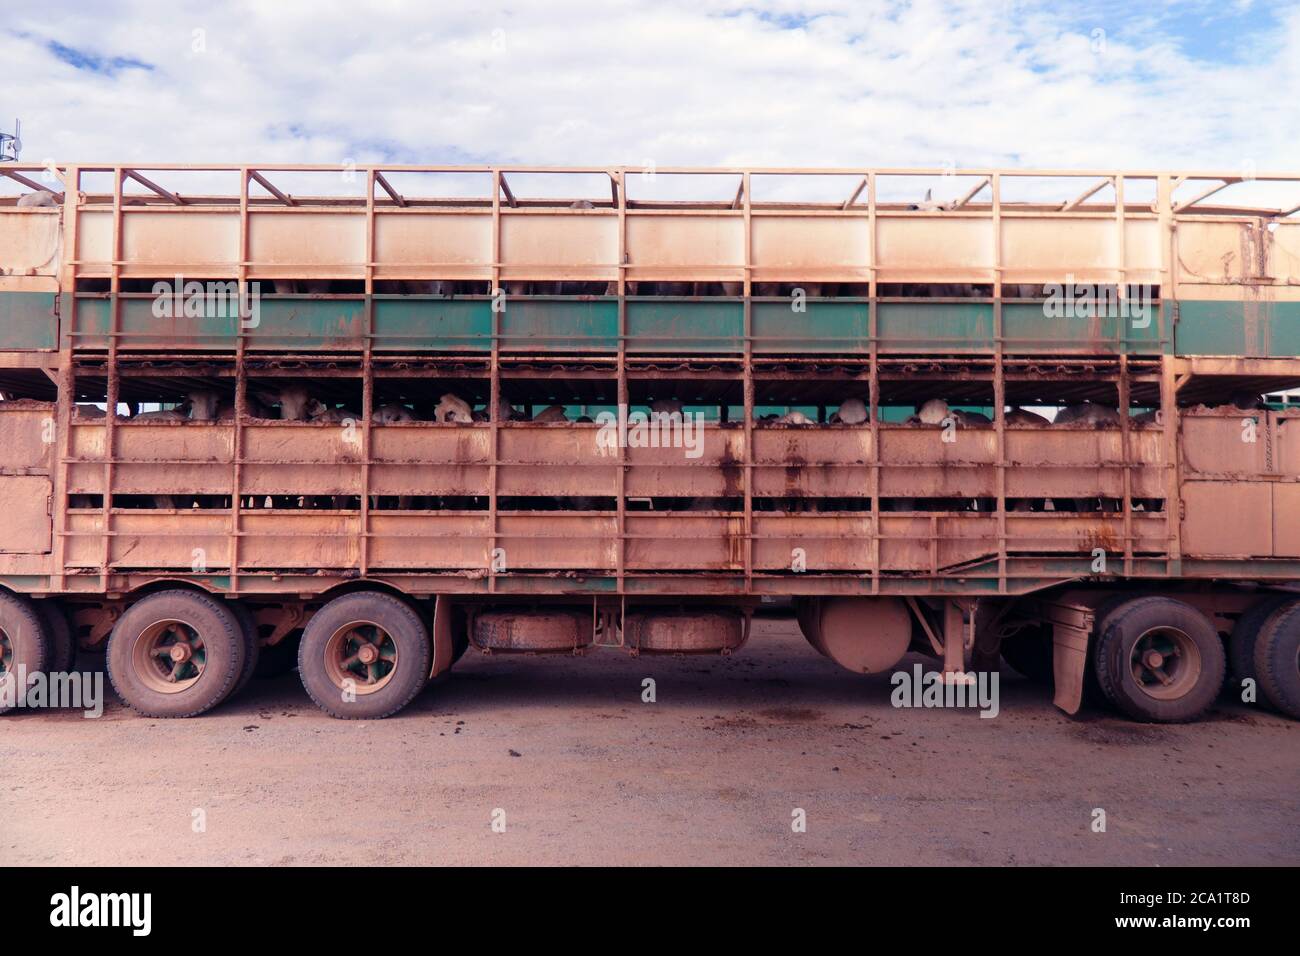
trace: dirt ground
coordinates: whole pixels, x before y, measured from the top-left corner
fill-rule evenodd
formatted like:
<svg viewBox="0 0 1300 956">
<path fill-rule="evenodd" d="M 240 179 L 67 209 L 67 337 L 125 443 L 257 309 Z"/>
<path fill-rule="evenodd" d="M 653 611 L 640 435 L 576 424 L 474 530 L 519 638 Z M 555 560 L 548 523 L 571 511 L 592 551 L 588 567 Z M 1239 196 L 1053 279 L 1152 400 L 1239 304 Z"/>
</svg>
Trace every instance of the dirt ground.
<svg viewBox="0 0 1300 956">
<path fill-rule="evenodd" d="M 807 647 L 790 619 L 760 619 L 750 644 L 734 658 L 640 658 L 608 650 L 580 658 L 468 656 L 397 718 L 365 723 L 329 720 L 310 703 L 294 675 L 255 683 L 240 697 L 201 719 L 166 721 L 136 717 L 113 700 L 98 721 L 70 713 L 14 712 L 0 719 L 0 865 L 23 864 L 939 864 L 1300 864 L 1300 724 L 1239 703 L 1222 702 L 1202 723 L 1180 726 L 1140 725 L 1100 711 L 1070 718 L 1052 708 L 1048 689 L 1005 675 L 999 717 L 981 720 L 974 711 L 894 709 L 887 677 L 861 678 L 840 670 Z M 642 680 L 655 679 L 656 702 L 642 703 Z M 1106 813 L 1106 833 L 1091 832 L 1095 807 Z M 806 813 L 806 833 L 791 830 L 796 808 Z"/>
</svg>

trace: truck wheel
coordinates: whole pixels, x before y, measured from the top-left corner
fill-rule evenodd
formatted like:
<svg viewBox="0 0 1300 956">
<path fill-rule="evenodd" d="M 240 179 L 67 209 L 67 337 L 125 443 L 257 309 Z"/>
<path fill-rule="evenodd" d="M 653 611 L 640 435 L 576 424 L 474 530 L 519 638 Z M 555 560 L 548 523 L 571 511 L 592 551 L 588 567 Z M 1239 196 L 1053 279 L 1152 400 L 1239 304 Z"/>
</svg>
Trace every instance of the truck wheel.
<svg viewBox="0 0 1300 956">
<path fill-rule="evenodd" d="M 229 601 L 226 605 L 234 615 L 239 624 L 245 643 L 245 654 L 242 670 L 231 692 L 232 697 L 240 693 L 252 679 L 257 669 L 260 657 L 261 646 L 258 626 L 250 608 L 241 601 Z"/>
<path fill-rule="evenodd" d="M 1269 702 L 1285 715 L 1300 719 L 1300 602 L 1296 602 L 1275 611 L 1260 630 L 1254 649 L 1254 663 L 1259 685 Z"/>
<path fill-rule="evenodd" d="M 1275 610 L 1295 599 L 1286 596 L 1273 595 L 1264 598 L 1246 610 L 1238 619 L 1230 635 L 1228 643 L 1228 661 L 1230 674 L 1240 691 L 1240 682 L 1250 678 L 1258 682 L 1258 674 L 1253 661 L 1257 637 L 1264 624 Z"/>
<path fill-rule="evenodd" d="M 5 592 L 0 592 L 0 685 L 5 685 L 0 698 L 0 714 L 16 706 L 19 690 L 18 683 L 20 672 L 27 680 L 33 675 L 47 670 L 50 649 L 40 617 L 27 600 Z"/>
<path fill-rule="evenodd" d="M 49 642 L 49 658 L 47 665 L 49 672 L 62 673 L 70 671 L 74 664 L 77 650 L 75 636 L 65 608 L 55 599 L 48 598 L 34 602 L 34 608 L 41 621 Z"/>
<path fill-rule="evenodd" d="M 384 593 L 356 592 L 333 599 L 312 616 L 305 629 L 299 648 L 299 674 L 308 693 L 317 705 L 331 716 L 348 719 L 368 719 L 388 717 L 404 708 L 424 688 L 430 670 L 432 649 L 428 630 L 417 612 L 400 599 Z"/>
<path fill-rule="evenodd" d="M 115 624 L 109 639 L 106 659 L 109 676 L 116 692 L 129 707 L 146 716 L 165 718 L 197 716 L 227 699 L 242 672 L 245 654 L 245 638 L 235 615 L 224 601 L 189 590 L 168 590 L 151 594 L 132 605 Z"/>
<path fill-rule="evenodd" d="M 1104 694 L 1123 712 L 1136 719 L 1160 722 L 1189 721 L 1201 715 L 1211 706 L 1222 686 L 1226 663 L 1222 642 L 1210 621 L 1196 609 L 1183 602 L 1164 597 L 1148 597 L 1131 600 L 1106 615 L 1094 656 L 1097 676 Z"/>
</svg>

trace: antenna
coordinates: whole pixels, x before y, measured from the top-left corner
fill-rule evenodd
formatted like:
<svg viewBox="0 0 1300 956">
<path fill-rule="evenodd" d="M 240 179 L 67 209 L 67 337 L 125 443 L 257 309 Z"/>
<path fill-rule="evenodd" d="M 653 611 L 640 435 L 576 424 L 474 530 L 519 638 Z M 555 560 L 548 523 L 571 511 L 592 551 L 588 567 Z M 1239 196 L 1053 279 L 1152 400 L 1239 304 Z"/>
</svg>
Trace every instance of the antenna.
<svg viewBox="0 0 1300 956">
<path fill-rule="evenodd" d="M 14 131 L 12 135 L 0 131 L 0 162 L 17 162 L 22 148 L 20 119 L 15 118 Z"/>
</svg>

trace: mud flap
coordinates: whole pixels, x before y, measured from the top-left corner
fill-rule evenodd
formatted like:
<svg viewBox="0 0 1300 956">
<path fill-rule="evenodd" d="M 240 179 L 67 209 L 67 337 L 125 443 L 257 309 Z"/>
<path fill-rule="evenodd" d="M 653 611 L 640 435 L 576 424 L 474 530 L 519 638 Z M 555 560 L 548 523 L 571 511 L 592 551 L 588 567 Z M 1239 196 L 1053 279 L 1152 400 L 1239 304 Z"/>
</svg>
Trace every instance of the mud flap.
<svg viewBox="0 0 1300 956">
<path fill-rule="evenodd" d="M 1054 704 L 1068 714 L 1076 714 L 1081 706 L 1088 647 L 1088 632 L 1056 622 L 1053 627 L 1053 654 Z"/>
<path fill-rule="evenodd" d="M 433 649 L 430 679 L 449 670 L 453 662 L 454 652 L 452 632 L 454 611 L 450 598 L 438 594 L 435 599 L 432 631 Z"/>
</svg>

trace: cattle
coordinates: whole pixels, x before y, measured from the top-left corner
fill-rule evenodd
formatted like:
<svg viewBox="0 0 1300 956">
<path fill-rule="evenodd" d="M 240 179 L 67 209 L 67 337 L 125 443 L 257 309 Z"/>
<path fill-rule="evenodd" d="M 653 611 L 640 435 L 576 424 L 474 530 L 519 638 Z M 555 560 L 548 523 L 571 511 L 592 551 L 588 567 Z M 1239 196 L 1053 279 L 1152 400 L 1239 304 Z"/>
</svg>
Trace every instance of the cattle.
<svg viewBox="0 0 1300 956">
<path fill-rule="evenodd" d="M 19 197 L 16 204 L 17 208 L 26 208 L 57 207 L 58 205 L 54 195 L 50 191 L 42 190 L 26 193 Z"/>
<path fill-rule="evenodd" d="M 434 420 L 440 423 L 470 423 L 474 421 L 472 407 L 453 393 L 447 393 L 442 395 L 435 409 Z"/>
<path fill-rule="evenodd" d="M 797 410 L 790 410 L 783 414 L 772 420 L 772 424 L 781 425 L 789 425 L 804 426 L 817 424 L 804 413 Z"/>
<path fill-rule="evenodd" d="M 361 420 L 361 414 L 345 408 L 331 407 L 315 399 L 310 399 L 308 406 L 308 420 L 313 423 L 326 424 L 355 424 Z"/>
<path fill-rule="evenodd" d="M 533 417 L 533 421 L 540 423 L 567 422 L 568 420 L 564 407 L 560 405 L 551 405 Z"/>
<path fill-rule="evenodd" d="M 222 404 L 221 396 L 214 390 L 196 390 L 189 393 L 187 397 L 189 406 L 189 417 L 196 421 L 217 421 Z M 233 417 L 233 404 L 230 404 L 231 417 Z"/>
<path fill-rule="evenodd" d="M 905 423 L 910 424 L 942 425 L 950 416 L 950 410 L 946 401 L 942 399 L 930 399 L 918 406 L 915 415 L 909 417 Z"/>
<path fill-rule="evenodd" d="M 258 393 L 257 398 L 268 406 L 278 406 L 280 420 L 291 421 L 305 421 L 309 419 L 308 409 L 313 399 L 304 387 L 297 385 L 282 386 L 277 392 L 262 391 Z"/>
<path fill-rule="evenodd" d="M 907 207 L 909 211 L 918 211 L 933 212 L 951 210 L 956 208 L 956 200 L 942 201 L 932 199 L 932 190 L 927 188 L 924 200 L 919 202 L 910 204 Z"/>
<path fill-rule="evenodd" d="M 381 405 L 374 409 L 371 419 L 373 423 L 380 424 L 412 422 L 420 420 L 413 412 L 404 405 L 390 403 Z"/>
<path fill-rule="evenodd" d="M 1060 425 L 1064 424 L 1090 426 L 1094 428 L 1118 427 L 1120 423 L 1119 412 L 1113 407 L 1087 401 L 1080 403 L 1066 406 L 1057 412 L 1053 424 Z"/>
<path fill-rule="evenodd" d="M 189 392 L 186 399 L 189 410 L 189 418 L 193 421 L 209 422 L 214 421 L 224 422 L 233 421 L 235 417 L 235 403 L 233 399 L 222 397 L 218 392 L 208 389 L 201 389 Z M 247 416 L 251 418 L 266 418 L 266 410 L 254 396 L 248 395 L 245 402 Z"/>
<path fill-rule="evenodd" d="M 918 406 L 916 414 L 906 419 L 905 424 L 945 425 L 950 422 L 960 425 L 991 424 L 990 418 L 982 413 L 954 409 L 943 399 L 930 399 Z"/>
<path fill-rule="evenodd" d="M 1050 421 L 1046 417 L 1016 406 L 1009 409 L 1004 415 L 1004 422 L 1009 425 L 1024 426 L 1049 425 Z"/>
<path fill-rule="evenodd" d="M 830 423 L 855 425 L 865 423 L 869 417 L 868 409 L 863 401 L 857 398 L 849 398 L 841 403 L 838 409 L 831 417 Z"/>
</svg>

